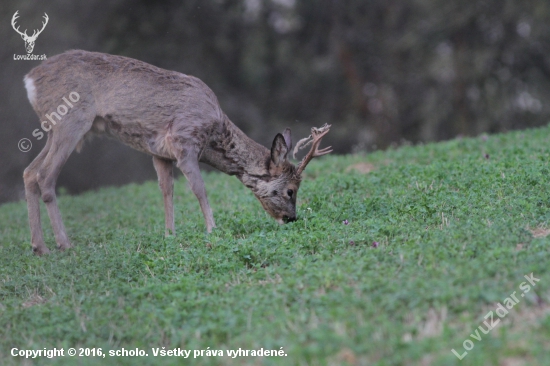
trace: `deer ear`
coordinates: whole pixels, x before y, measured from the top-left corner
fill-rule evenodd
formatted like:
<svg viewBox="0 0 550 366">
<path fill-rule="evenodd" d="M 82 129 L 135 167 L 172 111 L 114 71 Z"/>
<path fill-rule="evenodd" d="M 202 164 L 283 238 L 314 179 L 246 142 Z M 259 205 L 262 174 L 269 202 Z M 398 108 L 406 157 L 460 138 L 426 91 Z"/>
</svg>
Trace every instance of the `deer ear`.
<svg viewBox="0 0 550 366">
<path fill-rule="evenodd" d="M 285 139 L 282 134 L 278 133 L 275 137 L 271 149 L 271 159 L 273 163 L 277 166 L 282 164 L 283 162 L 287 160 L 287 156 L 289 149 L 286 144 Z"/>
<path fill-rule="evenodd" d="M 290 128 L 286 128 L 283 133 L 283 136 L 288 150 L 289 152 L 292 148 L 292 145 L 291 132 Z"/>
</svg>

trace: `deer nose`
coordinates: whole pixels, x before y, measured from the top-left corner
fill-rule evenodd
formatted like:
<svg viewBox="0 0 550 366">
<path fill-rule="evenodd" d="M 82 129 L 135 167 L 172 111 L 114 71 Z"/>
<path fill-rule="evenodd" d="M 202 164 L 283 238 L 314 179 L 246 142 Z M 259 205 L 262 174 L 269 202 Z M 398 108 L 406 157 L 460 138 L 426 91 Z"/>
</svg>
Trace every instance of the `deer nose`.
<svg viewBox="0 0 550 366">
<path fill-rule="evenodd" d="M 296 216 L 290 217 L 286 215 L 283 216 L 283 221 L 286 223 L 292 222 L 296 221 Z"/>
</svg>

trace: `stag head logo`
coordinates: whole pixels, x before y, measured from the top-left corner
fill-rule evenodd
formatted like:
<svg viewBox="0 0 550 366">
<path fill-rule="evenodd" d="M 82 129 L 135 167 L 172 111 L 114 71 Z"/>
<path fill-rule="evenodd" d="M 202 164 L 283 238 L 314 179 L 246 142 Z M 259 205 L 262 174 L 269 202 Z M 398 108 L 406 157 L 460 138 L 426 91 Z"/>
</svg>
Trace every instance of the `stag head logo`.
<svg viewBox="0 0 550 366">
<path fill-rule="evenodd" d="M 41 23 L 43 24 L 42 29 L 38 30 L 34 30 L 32 36 L 27 36 L 27 29 L 23 33 L 19 29 L 18 25 L 16 29 L 16 20 L 19 16 L 17 10 L 16 13 L 13 15 L 11 23 L 14 30 L 19 34 L 20 34 L 25 43 L 25 47 L 28 54 L 32 53 L 34 48 L 35 42 L 38 36 L 44 29 L 47 24 L 49 19 L 46 13 L 43 15 L 45 21 Z"/>
</svg>

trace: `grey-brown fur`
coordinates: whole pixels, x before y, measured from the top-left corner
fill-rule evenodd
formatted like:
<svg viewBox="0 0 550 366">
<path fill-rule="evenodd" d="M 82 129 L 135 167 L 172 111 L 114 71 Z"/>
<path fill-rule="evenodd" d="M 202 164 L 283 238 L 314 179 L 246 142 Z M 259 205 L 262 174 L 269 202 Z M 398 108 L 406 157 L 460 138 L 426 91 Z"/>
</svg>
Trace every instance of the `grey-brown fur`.
<svg viewBox="0 0 550 366">
<path fill-rule="evenodd" d="M 276 135 L 271 151 L 251 140 L 223 113 L 213 92 L 200 79 L 172 71 L 164 70 L 140 61 L 120 56 L 74 50 L 50 58 L 30 71 L 24 78 L 31 104 L 42 122 L 47 120 L 46 115 L 55 111 L 69 93 L 77 92 L 81 99 L 49 130 L 46 146 L 24 172 L 24 176 L 33 250 L 38 254 L 48 253 L 43 238 L 40 220 L 39 198 L 45 202 L 58 247 L 62 249 L 71 247 L 56 203 L 55 186 L 59 172 L 73 150 L 81 148 L 86 137 L 95 134 L 108 134 L 136 149 L 152 155 L 165 205 L 166 234 L 175 232 L 172 196 L 173 192 L 173 163 L 183 172 L 199 202 L 206 222 L 207 231 L 211 232 L 215 224 L 198 165 L 200 160 L 230 175 L 234 175 L 253 191 L 266 211 L 280 223 L 295 219 L 296 196 L 300 183 L 300 172 L 287 160 L 291 146 L 290 129 Z"/>
</svg>

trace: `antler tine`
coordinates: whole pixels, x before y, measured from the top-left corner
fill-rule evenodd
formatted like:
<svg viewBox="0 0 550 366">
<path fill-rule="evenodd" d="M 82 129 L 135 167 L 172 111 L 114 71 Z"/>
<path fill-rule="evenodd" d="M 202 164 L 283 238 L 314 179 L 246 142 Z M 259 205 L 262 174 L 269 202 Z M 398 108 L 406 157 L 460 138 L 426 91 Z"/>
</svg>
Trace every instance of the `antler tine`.
<svg viewBox="0 0 550 366">
<path fill-rule="evenodd" d="M 45 23 L 44 21 L 42 22 L 43 26 L 41 30 L 34 30 L 33 35 L 29 38 L 34 38 L 38 37 L 38 36 L 45 28 L 49 20 L 49 18 L 46 13 L 45 13 L 43 17 L 45 19 Z"/>
<path fill-rule="evenodd" d="M 307 165 L 313 158 L 325 155 L 333 151 L 330 146 L 319 150 L 318 148 L 323 137 L 329 132 L 331 125 L 326 124 L 320 128 L 311 128 L 311 134 L 308 138 L 300 140 L 295 149 L 294 154 L 297 152 L 301 145 L 304 145 L 300 148 L 303 148 L 310 144 L 312 145 L 310 150 L 303 159 L 300 164 L 297 170 L 297 175 L 301 174 Z"/>
<path fill-rule="evenodd" d="M 14 30 L 21 35 L 23 35 L 27 36 L 26 31 L 25 29 L 25 32 L 21 32 L 18 25 L 16 29 L 16 20 L 19 18 L 18 11 L 16 11 L 12 18 L 11 24 Z"/>
<path fill-rule="evenodd" d="M 19 18 L 18 11 L 16 11 L 13 16 L 11 22 L 13 28 L 14 26 L 14 30 L 15 28 L 16 20 Z"/>
<path fill-rule="evenodd" d="M 41 31 L 43 30 L 48 23 L 49 19 L 48 15 L 45 13 L 43 17 L 45 21 L 43 22 L 41 23 L 43 23 L 43 27 Z"/>
</svg>

